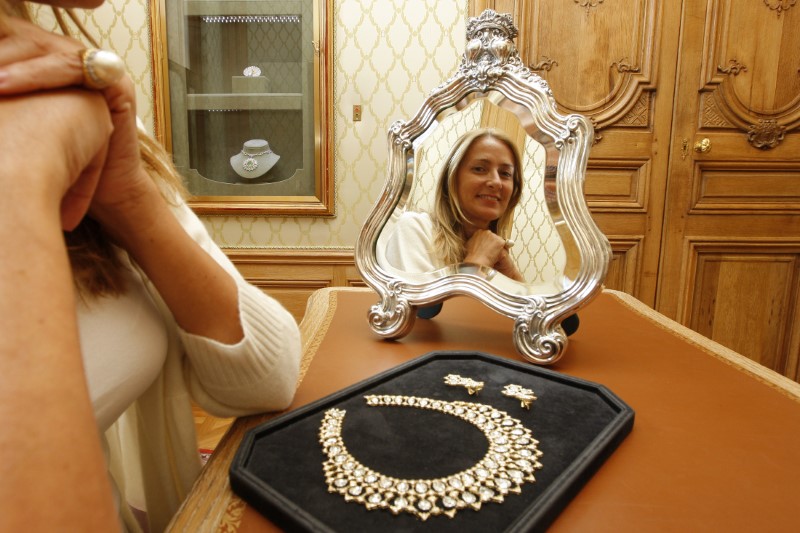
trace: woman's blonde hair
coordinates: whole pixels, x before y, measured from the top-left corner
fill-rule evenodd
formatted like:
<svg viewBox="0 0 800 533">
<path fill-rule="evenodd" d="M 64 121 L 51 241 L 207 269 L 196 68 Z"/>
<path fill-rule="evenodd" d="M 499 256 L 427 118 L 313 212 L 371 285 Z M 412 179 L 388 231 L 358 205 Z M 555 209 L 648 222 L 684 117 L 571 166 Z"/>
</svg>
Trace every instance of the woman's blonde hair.
<svg viewBox="0 0 800 533">
<path fill-rule="evenodd" d="M 466 231 L 469 221 L 460 204 L 457 192 L 457 174 L 467 152 L 474 142 L 485 137 L 492 137 L 506 145 L 512 153 L 514 161 L 513 187 L 507 210 L 497 219 L 491 222 L 489 229 L 501 237 L 509 238 L 513 224 L 513 213 L 520 200 L 522 194 L 521 159 L 517 146 L 504 132 L 490 128 L 483 128 L 468 132 L 460 137 L 453 146 L 438 178 L 433 212 L 434 230 L 434 245 L 445 265 L 460 263 L 465 255 Z"/>
<path fill-rule="evenodd" d="M 125 266 L 119 255 L 120 251 L 116 248 L 98 223 L 87 215 L 75 230 L 65 233 L 65 239 L 76 285 L 83 296 L 119 295 L 125 291 Z M 158 185 L 166 200 L 173 204 L 185 194 L 182 178 L 174 167 L 170 156 L 159 143 L 143 132 L 139 130 L 139 148 L 143 169 Z M 18 17 L 29 21 L 33 18 L 27 2 L 11 3 L 7 0 L 0 0 L 0 36 L 11 31 L 10 17 Z M 82 37 L 95 47 L 99 46 L 71 9 L 63 9 L 67 16 L 74 23 Z M 62 33 L 75 38 L 59 8 L 51 7 Z"/>
</svg>

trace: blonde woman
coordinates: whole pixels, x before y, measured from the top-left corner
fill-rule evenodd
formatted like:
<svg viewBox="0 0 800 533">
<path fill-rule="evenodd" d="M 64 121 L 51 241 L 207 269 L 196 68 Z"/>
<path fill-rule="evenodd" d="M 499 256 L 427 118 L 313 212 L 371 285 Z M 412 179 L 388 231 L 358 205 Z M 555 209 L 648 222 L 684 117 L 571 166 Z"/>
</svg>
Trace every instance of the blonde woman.
<svg viewBox="0 0 800 533">
<path fill-rule="evenodd" d="M 296 322 L 280 304 L 246 282 L 217 246 L 183 200 L 180 181 L 163 150 L 137 128 L 133 85 L 116 55 L 91 49 L 77 40 L 48 32 L 30 22 L 26 2 L 0 0 L 0 214 L 0 414 L 3 424 L 0 440 L 4 455 L 0 478 L 0 531 L 34 530 L 109 531 L 117 529 L 163 531 L 200 471 L 190 401 L 219 416 L 236 416 L 286 408 L 293 397 L 299 370 L 300 342 Z M 93 8 L 103 2 L 98 0 L 48 0 L 53 6 Z"/>
<path fill-rule="evenodd" d="M 515 144 L 503 133 L 492 129 L 478 129 L 463 135 L 454 145 L 438 178 L 433 213 L 407 212 L 400 216 L 381 253 L 381 262 L 403 272 L 414 273 L 433 272 L 450 265 L 467 264 L 498 272 L 516 281 L 524 281 L 509 252 L 513 214 L 522 194 L 521 161 Z"/>
</svg>

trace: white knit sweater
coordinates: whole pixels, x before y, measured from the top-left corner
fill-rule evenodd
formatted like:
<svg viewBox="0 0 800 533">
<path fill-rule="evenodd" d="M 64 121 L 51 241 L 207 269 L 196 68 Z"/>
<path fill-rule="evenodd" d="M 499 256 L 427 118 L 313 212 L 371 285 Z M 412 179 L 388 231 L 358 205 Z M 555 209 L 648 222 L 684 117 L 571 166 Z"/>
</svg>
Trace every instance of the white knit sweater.
<svg viewBox="0 0 800 533">
<path fill-rule="evenodd" d="M 186 231 L 232 275 L 238 286 L 239 308 L 245 339 L 234 345 L 227 345 L 182 331 L 156 290 L 140 270 L 134 268 L 132 289 L 114 303 L 79 305 L 79 322 L 88 382 L 100 431 L 104 432 L 110 474 L 120 500 L 120 514 L 128 530 L 138 529 L 125 502 L 147 511 L 151 532 L 163 531 L 201 471 L 190 400 L 214 415 L 224 417 L 239 416 L 286 408 L 293 398 L 299 373 L 300 349 L 299 331 L 295 320 L 278 302 L 246 282 L 211 238 L 202 223 L 184 202 L 173 210 Z"/>
</svg>

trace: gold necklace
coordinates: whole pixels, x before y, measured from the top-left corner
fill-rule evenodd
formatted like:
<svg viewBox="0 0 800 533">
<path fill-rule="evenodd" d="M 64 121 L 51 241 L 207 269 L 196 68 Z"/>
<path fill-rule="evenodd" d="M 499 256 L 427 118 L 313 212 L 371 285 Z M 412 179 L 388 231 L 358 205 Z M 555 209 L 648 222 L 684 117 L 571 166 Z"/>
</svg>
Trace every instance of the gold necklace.
<svg viewBox="0 0 800 533">
<path fill-rule="evenodd" d="M 479 510 L 482 504 L 490 502 L 502 503 L 508 493 L 520 494 L 523 483 L 535 481 L 534 472 L 542 467 L 538 460 L 542 453 L 537 447 L 538 442 L 520 421 L 486 404 L 394 395 L 371 395 L 365 397 L 368 406 L 398 406 L 432 410 L 457 417 L 474 425 L 483 432 L 490 446 L 484 457 L 473 466 L 445 477 L 430 479 L 400 479 L 382 474 L 362 464 L 350 454 L 342 439 L 341 430 L 346 410 L 335 408 L 327 410 L 320 427 L 319 439 L 327 459 L 322 463 L 329 492 L 341 494 L 348 501 L 354 501 L 363 505 L 368 509 L 387 509 L 396 515 L 402 512 L 409 513 L 424 520 L 431 516 L 443 514 L 451 518 L 461 509 L 470 508 Z"/>
</svg>

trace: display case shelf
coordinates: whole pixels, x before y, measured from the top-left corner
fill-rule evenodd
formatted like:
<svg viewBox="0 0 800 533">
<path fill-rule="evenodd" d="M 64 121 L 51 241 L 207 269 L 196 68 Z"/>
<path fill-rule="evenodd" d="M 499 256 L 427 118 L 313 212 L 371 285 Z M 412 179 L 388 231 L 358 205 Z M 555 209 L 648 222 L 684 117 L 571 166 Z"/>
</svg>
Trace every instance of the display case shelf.
<svg viewBox="0 0 800 533">
<path fill-rule="evenodd" d="M 253 94 L 244 93 L 230 94 L 187 94 L 187 109 L 194 110 L 302 110 L 302 93 L 289 93 Z"/>
</svg>

